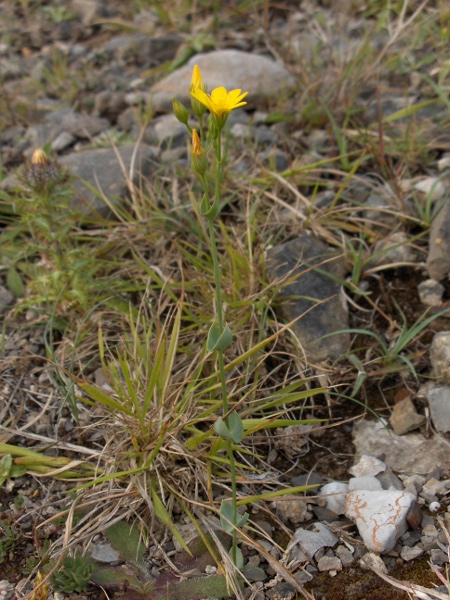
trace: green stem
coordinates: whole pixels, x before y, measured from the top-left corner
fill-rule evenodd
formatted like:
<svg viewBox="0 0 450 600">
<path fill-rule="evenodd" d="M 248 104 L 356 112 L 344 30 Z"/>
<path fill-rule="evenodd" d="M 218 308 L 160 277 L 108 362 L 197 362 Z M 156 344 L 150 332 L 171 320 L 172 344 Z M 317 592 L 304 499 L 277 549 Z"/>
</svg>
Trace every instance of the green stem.
<svg viewBox="0 0 450 600">
<path fill-rule="evenodd" d="M 220 331 L 222 331 L 224 321 L 223 312 L 220 269 L 217 248 L 217 244 L 213 221 L 208 219 L 209 227 L 209 234 L 214 273 L 216 293 L 216 307 L 217 321 Z M 232 441 L 227 441 L 227 452 L 230 464 L 232 493 L 233 521 L 234 526 L 238 521 L 236 470 Z M 215 202 L 220 204 L 220 196 L 222 167 L 221 144 L 221 132 L 219 132 L 215 145 L 216 157 L 215 190 Z M 224 359 L 222 351 L 218 351 L 218 358 L 220 382 L 224 416 L 229 412 L 229 406 L 227 392 L 226 380 Z M 233 530 L 232 553 L 232 560 L 236 565 L 237 541 L 237 530 L 235 526 Z M 224 418 L 227 427 L 229 424 L 228 417 Z"/>
</svg>

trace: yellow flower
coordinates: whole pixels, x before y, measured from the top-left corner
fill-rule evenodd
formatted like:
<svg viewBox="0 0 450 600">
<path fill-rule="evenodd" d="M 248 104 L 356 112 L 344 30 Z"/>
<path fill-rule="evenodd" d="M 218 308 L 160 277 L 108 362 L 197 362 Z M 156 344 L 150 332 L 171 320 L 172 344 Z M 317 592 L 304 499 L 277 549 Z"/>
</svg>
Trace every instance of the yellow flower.
<svg viewBox="0 0 450 600">
<path fill-rule="evenodd" d="M 205 86 L 204 86 L 200 69 L 197 64 L 196 66 L 195 64 L 193 71 L 191 82 L 190 91 L 192 91 L 196 89 L 205 90 Z"/>
<path fill-rule="evenodd" d="M 47 166 L 49 163 L 49 159 L 45 152 L 41 149 L 39 148 L 34 151 L 31 160 L 32 165 L 34 165 Z"/>
<path fill-rule="evenodd" d="M 210 112 L 220 119 L 221 118 L 229 114 L 234 109 L 247 104 L 247 102 L 241 102 L 247 96 L 248 92 L 241 93 L 241 89 L 233 90 L 229 92 L 223 87 L 219 87 L 213 90 L 211 94 L 207 94 L 198 87 L 191 90 L 191 96 L 200 102 L 210 110 Z"/>
</svg>

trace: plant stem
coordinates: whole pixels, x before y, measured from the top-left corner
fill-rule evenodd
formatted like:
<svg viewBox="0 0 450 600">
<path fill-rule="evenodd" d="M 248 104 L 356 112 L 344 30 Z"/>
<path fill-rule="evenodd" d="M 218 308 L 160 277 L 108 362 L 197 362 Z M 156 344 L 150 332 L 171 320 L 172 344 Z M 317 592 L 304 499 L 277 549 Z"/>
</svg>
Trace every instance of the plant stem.
<svg viewBox="0 0 450 600">
<path fill-rule="evenodd" d="M 224 324 L 222 298 L 220 269 L 218 257 L 216 238 L 213 221 L 209 218 L 209 232 L 211 253 L 213 264 L 215 283 L 216 307 L 217 323 L 222 333 Z M 232 493 L 233 524 L 234 526 L 238 521 L 236 470 L 232 441 L 227 441 L 227 452 L 230 464 Z M 222 169 L 221 144 L 221 135 L 220 131 L 217 137 L 215 149 L 216 153 L 215 194 L 215 202 L 220 203 L 220 193 Z M 219 373 L 223 408 L 223 414 L 226 415 L 229 411 L 223 351 L 217 350 L 218 356 Z M 235 526 L 233 532 L 233 538 L 231 551 L 234 564 L 236 564 L 237 540 L 237 531 Z M 224 417 L 226 425 L 229 426 L 229 422 L 228 417 Z"/>
</svg>

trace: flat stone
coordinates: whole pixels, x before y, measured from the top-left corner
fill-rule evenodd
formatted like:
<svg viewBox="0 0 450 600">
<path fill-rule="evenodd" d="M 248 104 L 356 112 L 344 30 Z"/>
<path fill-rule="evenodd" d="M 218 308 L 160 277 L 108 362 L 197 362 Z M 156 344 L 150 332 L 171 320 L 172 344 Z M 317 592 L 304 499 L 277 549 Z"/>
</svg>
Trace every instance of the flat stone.
<svg viewBox="0 0 450 600">
<path fill-rule="evenodd" d="M 313 515 L 308 509 L 307 500 L 303 497 L 299 497 L 291 500 L 279 500 L 272 503 L 276 510 L 277 515 L 283 523 L 289 521 L 294 524 L 302 523 L 312 519 Z"/>
<path fill-rule="evenodd" d="M 320 490 L 319 496 L 324 498 L 326 502 L 326 508 L 336 514 L 344 514 L 346 498 L 349 487 L 347 483 L 334 481 L 324 485 Z"/>
<path fill-rule="evenodd" d="M 308 530 L 301 528 L 297 529 L 294 534 L 294 539 L 297 543 L 299 547 L 296 557 L 300 560 L 310 560 L 316 553 L 321 548 L 334 546 L 339 540 L 338 536 L 333 533 L 327 526 L 321 523 L 315 523 L 314 526 L 315 530 Z"/>
<path fill-rule="evenodd" d="M 378 266 L 382 265 L 386 267 L 390 265 L 396 265 L 399 263 L 413 263 L 417 262 L 416 257 L 410 246 L 408 245 L 409 239 L 405 232 L 399 231 L 393 233 L 378 241 L 374 246 L 372 257 L 369 262 L 370 265 Z"/>
<path fill-rule="evenodd" d="M 354 490 L 366 490 L 377 491 L 382 490 L 382 486 L 380 481 L 376 477 L 372 476 L 362 476 L 358 477 L 350 478 L 349 483 L 349 491 Z"/>
<path fill-rule="evenodd" d="M 351 551 L 346 547 L 342 545 L 340 545 L 336 548 L 335 552 L 336 554 L 340 559 L 341 561 L 344 566 L 349 566 L 353 564 L 355 559 Z"/>
<path fill-rule="evenodd" d="M 403 491 L 404 487 L 401 480 L 394 474 L 392 470 L 388 468 L 385 472 L 379 473 L 376 477 L 381 483 L 383 489 L 387 490 L 394 489 Z"/>
<path fill-rule="evenodd" d="M 289 583 L 285 582 L 281 582 L 276 585 L 271 589 L 266 592 L 266 597 L 270 600 L 294 600 L 297 596 L 297 592 Z"/>
<path fill-rule="evenodd" d="M 443 301 L 443 295 L 445 288 L 439 282 L 432 279 L 427 279 L 419 284 L 417 288 L 418 290 L 420 301 L 424 304 L 428 306 L 440 306 Z"/>
<path fill-rule="evenodd" d="M 430 350 L 430 357 L 436 379 L 440 383 L 450 383 L 450 331 L 442 331 L 434 334 Z"/>
<path fill-rule="evenodd" d="M 356 464 L 349 469 L 349 473 L 356 477 L 375 476 L 382 472 L 386 470 L 386 464 L 382 461 L 375 457 L 371 455 L 367 455 L 363 454 L 360 458 L 357 464 Z"/>
<path fill-rule="evenodd" d="M 295 86 L 295 79 L 282 65 L 266 57 L 237 50 L 229 49 L 202 54 L 198 54 L 191 58 L 188 63 L 159 82 L 150 89 L 154 110 L 163 112 L 172 110 L 172 98 L 175 97 L 187 106 L 190 102 L 189 91 L 194 64 L 198 65 L 202 73 L 203 80 L 209 92 L 222 85 L 228 90 L 239 89 L 250 92 L 246 98 L 248 108 L 264 105 L 271 101 L 278 101 L 292 92 Z"/>
<path fill-rule="evenodd" d="M 186 146 L 186 142 L 189 137 L 186 127 L 178 121 L 174 114 L 170 114 L 168 115 L 163 115 L 156 120 L 154 124 L 154 128 L 159 142 L 162 148 L 174 148 L 181 145 Z"/>
<path fill-rule="evenodd" d="M 406 546 L 403 546 L 400 555 L 401 558 L 406 561 L 410 561 L 415 559 L 422 555 L 424 551 L 423 549 L 417 546 L 410 547 Z"/>
<path fill-rule="evenodd" d="M 342 571 L 342 563 L 340 559 L 336 556 L 324 556 L 319 559 L 317 566 L 320 571 Z"/>
<path fill-rule="evenodd" d="M 426 420 L 424 416 L 418 414 L 410 398 L 405 398 L 405 399 L 395 404 L 389 421 L 396 435 L 401 436 L 422 426 Z"/>
<path fill-rule="evenodd" d="M 66 131 L 63 131 L 52 141 L 51 146 L 52 151 L 56 152 L 60 152 L 68 147 L 74 143 L 76 138 L 73 135 Z"/>
<path fill-rule="evenodd" d="M 355 490 L 348 493 L 345 509 L 345 515 L 356 522 L 359 532 L 367 549 L 380 554 L 387 553 L 393 549 L 397 540 L 407 529 L 406 517 L 411 506 L 415 500 L 414 496 L 406 492 L 392 490 L 386 491 Z"/>
<path fill-rule="evenodd" d="M 342 290 L 342 286 L 331 277 L 343 278 L 345 274 L 345 264 L 341 256 L 336 256 L 336 252 L 313 235 L 303 234 L 298 238 L 270 249 L 267 254 L 267 270 L 270 281 L 275 282 L 289 278 L 292 282 L 280 286 L 280 312 L 287 321 L 298 319 L 292 326 L 292 330 L 298 338 L 307 357 L 313 361 L 336 360 L 348 351 L 350 346 L 350 334 L 337 332 L 349 328 L 347 306 Z M 318 267 L 320 271 L 310 267 Z M 329 334 L 337 334 L 325 338 Z"/>
<path fill-rule="evenodd" d="M 372 552 L 367 552 L 369 553 L 364 554 L 359 561 L 360 566 L 364 569 L 369 570 L 373 569 L 387 575 L 388 570 L 384 562 L 381 557 L 376 554 Z"/>
<path fill-rule="evenodd" d="M 429 406 L 431 419 L 436 430 L 445 433 L 450 431 L 450 386 L 434 386 L 428 388 L 426 391 L 426 396 Z"/>
<path fill-rule="evenodd" d="M 315 472 L 310 472 L 291 478 L 291 486 L 295 487 L 300 486 L 316 485 L 320 485 L 323 481 L 323 477 Z M 313 488 L 309 493 L 316 493 Z"/>
<path fill-rule="evenodd" d="M 77 210 L 86 215 L 96 212 L 105 215 L 110 214 L 110 209 L 104 201 L 93 191 L 87 187 L 82 180 L 84 180 L 107 197 L 111 204 L 115 205 L 122 200 L 127 193 L 127 184 L 115 150 L 110 148 L 90 150 L 73 153 L 63 157 L 59 161 L 61 165 L 67 168 L 76 178 L 73 182 L 75 197 L 71 202 L 72 209 Z M 136 184 L 143 177 L 147 177 L 155 170 L 156 160 L 158 153 L 156 149 L 142 144 L 136 154 L 133 179 Z M 117 147 L 117 150 L 126 172 L 129 173 L 133 156 L 135 151 L 135 145 Z"/>
<path fill-rule="evenodd" d="M 355 446 L 357 455 L 383 456 L 383 462 L 397 473 L 418 474 L 430 474 L 436 466 L 448 463 L 448 444 L 437 436 L 426 439 L 421 433 L 410 433 L 402 436 L 398 436 L 376 421 L 361 420 L 353 426 L 353 442 Z"/>
</svg>

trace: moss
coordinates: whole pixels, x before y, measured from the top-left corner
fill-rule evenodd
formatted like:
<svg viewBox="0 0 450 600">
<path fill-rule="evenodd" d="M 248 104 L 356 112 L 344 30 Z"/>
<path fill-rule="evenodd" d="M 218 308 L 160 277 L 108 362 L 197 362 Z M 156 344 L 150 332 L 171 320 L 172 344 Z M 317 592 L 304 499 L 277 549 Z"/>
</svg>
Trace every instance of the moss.
<svg viewBox="0 0 450 600">
<path fill-rule="evenodd" d="M 309 591 L 313 592 L 317 599 L 330 600 L 409 600 L 408 594 L 392 586 L 371 572 L 357 568 L 348 568 L 338 574 L 334 577 L 330 577 L 328 573 L 320 573 L 315 575 L 313 580 L 305 586 Z M 428 558 L 424 558 L 419 561 L 398 566 L 390 572 L 391 576 L 399 580 L 409 581 L 427 587 L 433 588 L 433 584 L 440 583 L 429 567 Z"/>
</svg>

